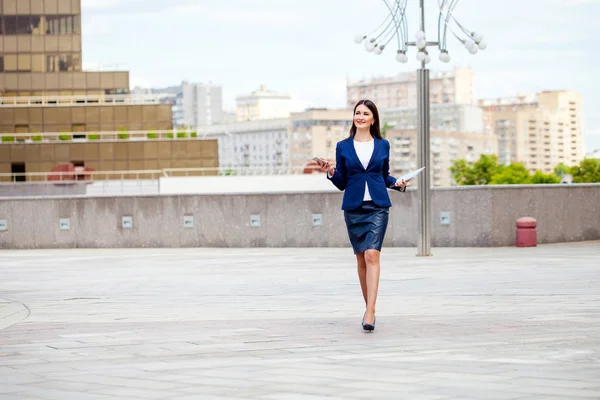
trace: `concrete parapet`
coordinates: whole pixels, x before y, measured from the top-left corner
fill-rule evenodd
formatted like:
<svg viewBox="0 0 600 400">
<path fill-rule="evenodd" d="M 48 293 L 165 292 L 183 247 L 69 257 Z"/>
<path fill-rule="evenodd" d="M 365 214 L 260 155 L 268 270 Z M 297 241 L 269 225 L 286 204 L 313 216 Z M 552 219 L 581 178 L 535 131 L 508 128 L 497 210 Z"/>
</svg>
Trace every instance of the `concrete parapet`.
<svg viewBox="0 0 600 400">
<path fill-rule="evenodd" d="M 51 197 L 6 198 L 0 200 L 0 248 L 62 248 L 167 247 L 349 247 L 341 206 L 342 193 L 315 192 L 308 193 L 233 194 L 221 195 L 161 195 L 102 197 Z M 515 220 L 525 214 L 536 219 L 538 244 L 600 239 L 600 184 L 576 185 L 520 185 L 437 188 L 432 189 L 432 247 L 468 247 L 513 246 L 515 242 Z M 402 247 L 417 246 L 417 197 L 414 188 L 405 193 L 390 192 L 393 204 L 384 245 Z M 123 217 L 131 217 L 131 227 L 124 225 Z"/>
</svg>

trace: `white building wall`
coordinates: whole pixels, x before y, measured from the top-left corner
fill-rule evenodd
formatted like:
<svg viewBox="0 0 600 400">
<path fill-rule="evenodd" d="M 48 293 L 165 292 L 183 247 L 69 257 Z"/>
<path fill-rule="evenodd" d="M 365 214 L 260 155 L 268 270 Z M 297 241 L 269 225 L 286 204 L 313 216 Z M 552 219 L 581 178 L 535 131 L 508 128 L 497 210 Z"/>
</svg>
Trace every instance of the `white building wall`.
<svg viewBox="0 0 600 400">
<path fill-rule="evenodd" d="M 206 131 L 209 135 L 218 137 L 219 167 L 223 168 L 244 167 L 267 167 L 276 168 L 289 166 L 289 136 L 288 131 L 289 123 L 288 119 L 273 119 L 210 126 Z"/>
</svg>

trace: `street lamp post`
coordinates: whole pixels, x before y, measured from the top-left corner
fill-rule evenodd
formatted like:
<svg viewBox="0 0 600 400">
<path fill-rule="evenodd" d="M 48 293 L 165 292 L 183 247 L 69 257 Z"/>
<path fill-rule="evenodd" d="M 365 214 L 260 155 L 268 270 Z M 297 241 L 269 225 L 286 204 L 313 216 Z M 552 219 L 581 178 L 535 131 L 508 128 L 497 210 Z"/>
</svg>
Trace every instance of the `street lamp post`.
<svg viewBox="0 0 600 400">
<path fill-rule="evenodd" d="M 453 15 L 453 11 L 460 0 L 437 0 L 439 10 L 438 25 L 438 38 L 436 42 L 430 42 L 426 41 L 424 0 L 419 0 L 420 10 L 420 24 L 414 42 L 408 42 L 408 26 L 406 14 L 407 5 L 409 0 L 383 0 L 389 12 L 388 16 L 379 27 L 369 34 L 363 34 L 355 36 L 355 43 L 364 43 L 366 51 L 379 55 L 383 52 L 387 45 L 396 37 L 398 44 L 396 60 L 401 63 L 408 62 L 407 51 L 409 45 L 418 48 L 416 59 L 421 63 L 421 68 L 417 70 L 418 160 L 418 167 L 427 167 L 418 177 L 418 232 L 419 230 L 417 256 L 431 256 L 431 210 L 430 125 L 429 70 L 425 67 L 431 60 L 427 47 L 439 47 L 439 61 L 447 63 L 451 60 L 446 47 L 446 39 L 448 30 L 461 42 L 471 54 L 476 54 L 479 49 L 484 50 L 487 46 L 481 34 L 469 30 L 459 23 Z M 458 27 L 458 33 L 454 30 Z"/>
</svg>

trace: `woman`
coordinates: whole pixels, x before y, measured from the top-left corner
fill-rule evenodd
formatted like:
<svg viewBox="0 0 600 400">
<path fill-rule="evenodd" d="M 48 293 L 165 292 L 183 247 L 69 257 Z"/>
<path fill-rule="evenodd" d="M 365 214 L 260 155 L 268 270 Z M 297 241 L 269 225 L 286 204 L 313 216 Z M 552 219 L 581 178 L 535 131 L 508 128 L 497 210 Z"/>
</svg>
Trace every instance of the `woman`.
<svg viewBox="0 0 600 400">
<path fill-rule="evenodd" d="M 374 103 L 369 100 L 361 100 L 355 105 L 353 121 L 349 137 L 337 143 L 335 169 L 329 162 L 322 160 L 321 169 L 338 189 L 344 192 L 342 207 L 349 237 L 357 260 L 358 275 L 367 310 L 363 317 L 362 326 L 365 331 L 373 331 L 375 327 L 375 310 L 380 274 L 380 254 L 388 222 L 389 208 L 391 204 L 387 189 L 394 189 L 403 192 L 407 189 L 405 180 L 399 182 L 389 174 L 389 142 L 381 137 L 378 110 Z"/>
</svg>

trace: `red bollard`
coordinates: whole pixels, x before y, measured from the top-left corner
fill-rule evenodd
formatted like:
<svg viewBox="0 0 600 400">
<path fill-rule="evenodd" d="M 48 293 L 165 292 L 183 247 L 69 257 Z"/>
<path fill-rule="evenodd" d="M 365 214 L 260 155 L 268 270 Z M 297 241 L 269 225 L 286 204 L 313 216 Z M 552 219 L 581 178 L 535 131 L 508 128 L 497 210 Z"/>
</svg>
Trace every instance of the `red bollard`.
<svg viewBox="0 0 600 400">
<path fill-rule="evenodd" d="M 516 247 L 535 247 L 537 244 L 537 232 L 536 228 L 537 224 L 535 219 L 530 217 L 523 217 L 516 220 Z"/>
</svg>

